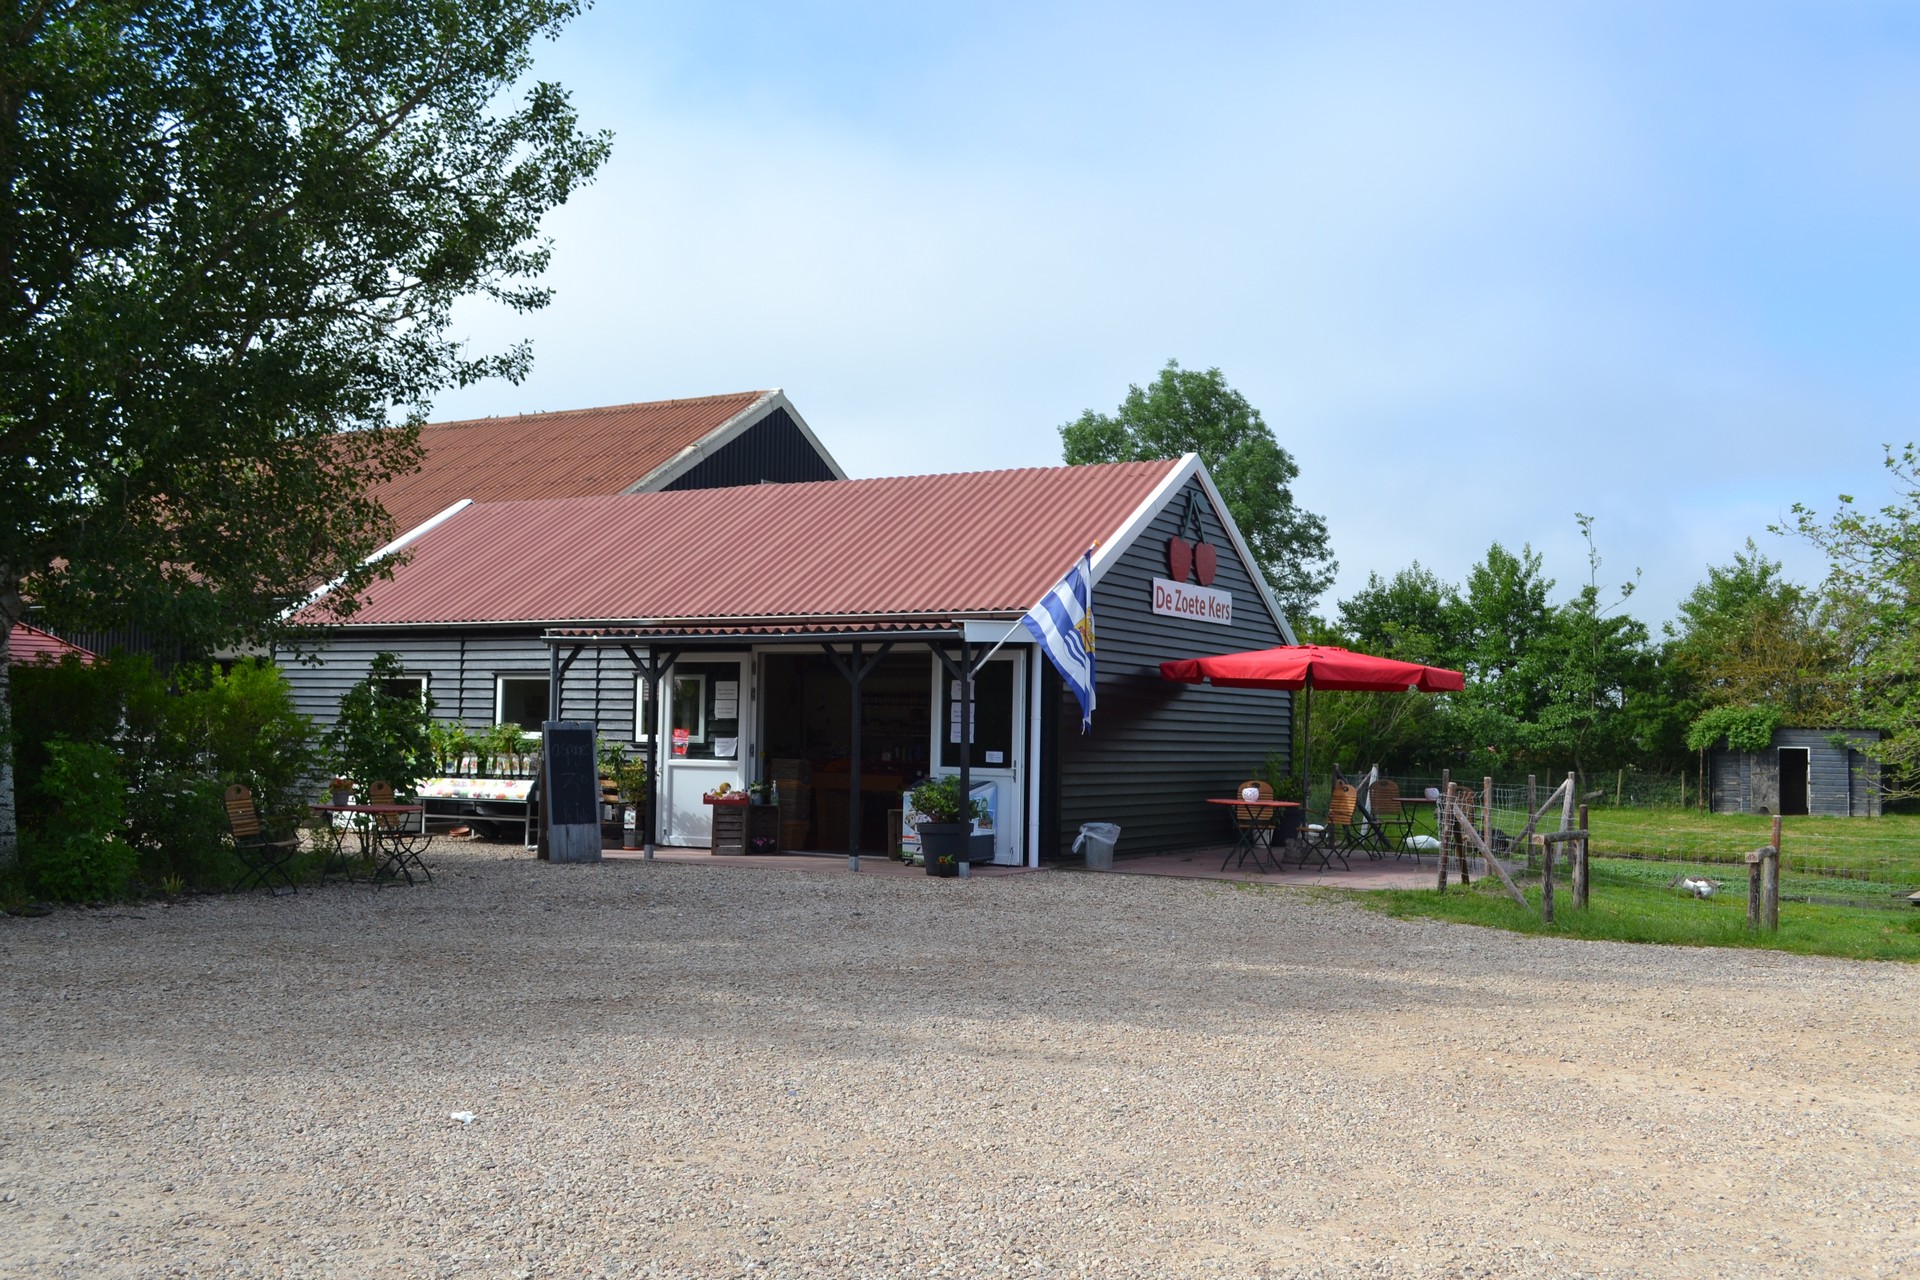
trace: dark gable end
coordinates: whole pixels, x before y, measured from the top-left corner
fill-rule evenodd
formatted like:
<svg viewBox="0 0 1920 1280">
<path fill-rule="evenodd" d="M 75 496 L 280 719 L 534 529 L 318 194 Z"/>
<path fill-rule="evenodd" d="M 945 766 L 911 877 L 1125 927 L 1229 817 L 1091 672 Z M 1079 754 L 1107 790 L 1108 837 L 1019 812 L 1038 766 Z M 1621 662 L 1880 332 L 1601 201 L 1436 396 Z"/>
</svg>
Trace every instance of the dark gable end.
<svg viewBox="0 0 1920 1280">
<path fill-rule="evenodd" d="M 660 488 L 664 491 L 731 487 L 763 483 L 790 483 L 832 480 L 838 478 L 785 408 L 776 408 L 680 476 Z"/>
<path fill-rule="evenodd" d="M 1057 843 L 1042 843 L 1042 855 L 1067 858 L 1081 823 L 1106 820 L 1122 827 L 1119 849 L 1123 855 L 1230 842 L 1225 812 L 1204 802 L 1227 795 L 1258 772 L 1268 753 L 1290 750 L 1291 695 L 1281 691 L 1227 689 L 1175 684 L 1161 678 L 1157 665 L 1164 660 L 1272 647 L 1288 642 L 1254 584 L 1253 567 L 1241 561 L 1197 476 L 1176 492 L 1095 587 L 1097 702 L 1090 733 L 1081 735 L 1079 708 L 1049 665 L 1045 673 L 1055 758 L 1043 779 L 1043 794 L 1058 778 Z M 1170 577 L 1167 550 L 1187 511 L 1189 494 L 1197 494 L 1207 539 L 1219 556 L 1214 588 L 1231 593 L 1233 621 L 1229 626 L 1153 614 L 1151 606 L 1152 579 Z"/>
</svg>

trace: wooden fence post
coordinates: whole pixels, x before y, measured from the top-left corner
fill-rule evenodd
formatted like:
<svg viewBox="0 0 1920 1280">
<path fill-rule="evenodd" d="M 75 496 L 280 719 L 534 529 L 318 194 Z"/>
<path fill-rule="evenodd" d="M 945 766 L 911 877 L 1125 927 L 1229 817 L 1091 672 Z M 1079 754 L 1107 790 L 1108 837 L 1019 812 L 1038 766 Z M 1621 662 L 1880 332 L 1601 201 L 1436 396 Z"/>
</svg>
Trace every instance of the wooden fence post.
<svg viewBox="0 0 1920 1280">
<path fill-rule="evenodd" d="M 1578 829 L 1582 834 L 1582 838 L 1575 842 L 1572 871 L 1573 905 L 1576 909 L 1588 908 L 1590 864 L 1590 837 L 1588 833 L 1588 807 L 1582 803 L 1578 812 Z"/>
<path fill-rule="evenodd" d="M 1491 858 L 1493 842 L 1493 821 L 1492 817 L 1493 807 L 1493 779 L 1488 776 L 1483 778 L 1482 815 L 1482 842 Z"/>
<path fill-rule="evenodd" d="M 1782 831 L 1782 823 L 1780 815 L 1774 815 L 1771 825 L 1771 844 L 1769 855 L 1763 864 L 1762 885 L 1762 923 L 1764 928 L 1770 931 L 1777 931 L 1779 926 L 1779 885 Z"/>
<path fill-rule="evenodd" d="M 1554 922 L 1554 872 L 1555 846 L 1557 842 L 1548 841 L 1543 844 L 1542 861 L 1541 918 L 1544 923 L 1550 924 Z"/>
<path fill-rule="evenodd" d="M 1539 807 L 1537 798 L 1536 781 L 1536 775 L 1530 773 L 1527 777 L 1527 795 L 1526 810 L 1529 815 L 1534 814 Z M 1533 857 L 1532 848 L 1532 843 L 1529 839 L 1528 846 L 1525 852 L 1527 861 L 1526 866 L 1531 869 Z"/>
<path fill-rule="evenodd" d="M 1748 866 L 1749 878 L 1747 904 L 1747 924 L 1749 928 L 1758 928 L 1761 920 L 1761 890 L 1762 866 L 1765 859 L 1765 849 L 1747 853 L 1745 860 Z"/>
</svg>

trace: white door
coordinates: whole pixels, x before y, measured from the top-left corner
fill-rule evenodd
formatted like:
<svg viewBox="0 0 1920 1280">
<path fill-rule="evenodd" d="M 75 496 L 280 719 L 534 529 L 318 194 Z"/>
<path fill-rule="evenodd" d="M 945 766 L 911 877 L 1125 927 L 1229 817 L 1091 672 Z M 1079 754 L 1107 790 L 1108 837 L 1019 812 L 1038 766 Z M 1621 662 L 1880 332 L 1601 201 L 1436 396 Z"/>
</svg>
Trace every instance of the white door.
<svg viewBox="0 0 1920 1280">
<path fill-rule="evenodd" d="M 1026 704 L 1026 652 L 1007 649 L 988 661 L 974 679 L 973 759 L 969 777 L 977 798 L 987 801 L 989 817 L 976 821 L 975 835 L 993 834 L 994 864 L 1019 866 L 1024 858 L 1023 840 L 1027 761 Z M 936 658 L 930 658 L 934 666 L 932 771 L 936 775 L 959 774 L 960 731 L 958 685 Z"/>
<path fill-rule="evenodd" d="M 679 846 L 706 846 L 711 840 L 711 808 L 702 798 L 724 782 L 737 789 L 745 786 L 747 765 L 755 751 L 754 662 L 747 654 L 701 654 L 684 656 L 670 667 L 661 682 L 661 704 L 657 726 L 660 760 L 661 842 Z"/>
</svg>

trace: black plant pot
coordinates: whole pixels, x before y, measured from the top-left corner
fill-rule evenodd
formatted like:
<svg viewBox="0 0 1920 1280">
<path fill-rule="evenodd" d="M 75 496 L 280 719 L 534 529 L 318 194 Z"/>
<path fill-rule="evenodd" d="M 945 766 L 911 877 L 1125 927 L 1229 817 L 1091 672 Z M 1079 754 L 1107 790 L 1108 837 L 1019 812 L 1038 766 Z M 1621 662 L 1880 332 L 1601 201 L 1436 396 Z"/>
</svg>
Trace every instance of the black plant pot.
<svg viewBox="0 0 1920 1280">
<path fill-rule="evenodd" d="M 1304 810 L 1299 808 L 1281 809 L 1275 841 L 1275 845 L 1287 845 L 1299 837 L 1304 826 L 1305 818 Z"/>
<path fill-rule="evenodd" d="M 931 876 L 955 876 L 958 872 L 958 864 L 969 852 L 970 823 L 932 823 L 918 823 L 926 873 Z"/>
</svg>

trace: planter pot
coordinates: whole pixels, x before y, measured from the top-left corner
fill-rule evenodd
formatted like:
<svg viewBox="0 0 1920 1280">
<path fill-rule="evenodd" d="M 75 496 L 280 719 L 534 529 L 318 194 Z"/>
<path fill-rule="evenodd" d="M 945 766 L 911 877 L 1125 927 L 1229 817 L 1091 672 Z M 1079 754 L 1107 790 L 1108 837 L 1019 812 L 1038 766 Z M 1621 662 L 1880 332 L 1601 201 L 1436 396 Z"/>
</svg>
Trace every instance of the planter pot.
<svg viewBox="0 0 1920 1280">
<path fill-rule="evenodd" d="M 1305 820 L 1305 810 L 1295 808 L 1281 810 L 1274 842 L 1277 846 L 1290 843 L 1300 836 Z"/>
<path fill-rule="evenodd" d="M 929 876 L 954 876 L 958 874 L 958 863 L 969 855 L 970 823 L 928 823 L 918 824 L 926 871 Z"/>
<path fill-rule="evenodd" d="M 342 788 L 331 790 L 332 803 L 337 806 L 343 806 L 349 804 L 351 799 L 351 790 Z"/>
</svg>

